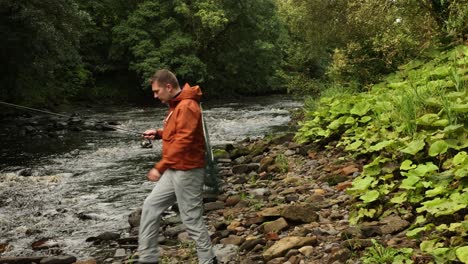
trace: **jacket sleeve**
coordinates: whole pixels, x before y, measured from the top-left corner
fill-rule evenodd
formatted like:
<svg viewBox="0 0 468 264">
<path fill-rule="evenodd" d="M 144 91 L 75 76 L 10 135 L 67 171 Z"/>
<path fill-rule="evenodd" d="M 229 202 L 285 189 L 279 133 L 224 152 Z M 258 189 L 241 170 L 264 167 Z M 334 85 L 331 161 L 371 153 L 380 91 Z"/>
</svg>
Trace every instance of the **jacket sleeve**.
<svg viewBox="0 0 468 264">
<path fill-rule="evenodd" d="M 181 105 L 174 117 L 175 117 L 175 133 L 172 144 L 171 143 L 171 148 L 167 149 L 165 154 L 162 159 L 156 165 L 155 163 L 155 168 L 162 174 L 163 172 L 177 163 L 183 154 L 190 151 L 196 135 L 196 131 L 201 121 L 201 110 L 196 102 L 192 103 Z"/>
</svg>

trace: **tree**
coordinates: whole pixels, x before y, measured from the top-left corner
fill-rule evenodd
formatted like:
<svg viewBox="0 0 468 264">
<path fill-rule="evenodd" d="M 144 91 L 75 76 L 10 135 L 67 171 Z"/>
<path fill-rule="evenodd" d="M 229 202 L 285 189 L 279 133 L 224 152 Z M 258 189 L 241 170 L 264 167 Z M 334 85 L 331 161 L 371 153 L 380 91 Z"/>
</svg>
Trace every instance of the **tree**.
<svg viewBox="0 0 468 264">
<path fill-rule="evenodd" d="M 0 97 L 7 100 L 32 104 L 38 103 L 47 104 L 59 103 L 76 94 L 87 79 L 89 74 L 83 67 L 78 51 L 81 25 L 86 15 L 79 11 L 78 7 L 72 0 L 40 0 L 16 1 L 0 0 L 0 44 L 2 48 L 0 55 L 2 62 L 0 66 L 1 75 L 0 79 L 1 87 Z"/>
<path fill-rule="evenodd" d="M 231 91 L 243 93 L 265 92 L 270 89 L 273 83 L 271 79 L 281 58 L 275 44 L 278 38 L 278 21 L 276 17 L 274 2 L 269 0 L 235 1 L 192 0 L 162 1 L 146 0 L 141 2 L 131 14 L 114 29 L 114 39 L 119 45 L 121 52 L 130 54 L 130 69 L 138 73 L 143 82 L 158 68 L 168 68 L 176 72 L 181 79 L 189 82 L 205 84 L 209 93 L 217 92 L 222 94 Z"/>
</svg>

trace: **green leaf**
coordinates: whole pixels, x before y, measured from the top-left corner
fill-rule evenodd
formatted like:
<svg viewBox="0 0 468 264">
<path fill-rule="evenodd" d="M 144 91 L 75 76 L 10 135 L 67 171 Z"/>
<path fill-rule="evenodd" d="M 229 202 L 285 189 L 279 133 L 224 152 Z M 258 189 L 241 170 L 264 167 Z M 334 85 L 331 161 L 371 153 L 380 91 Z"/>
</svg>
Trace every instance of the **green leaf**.
<svg viewBox="0 0 468 264">
<path fill-rule="evenodd" d="M 439 140 L 431 144 L 429 151 L 429 155 L 433 157 L 447 152 L 448 148 L 448 144 L 443 140 Z"/>
<path fill-rule="evenodd" d="M 445 127 L 449 124 L 449 120 L 445 119 L 440 119 L 442 120 L 438 120 L 432 123 L 432 126 L 437 127 Z"/>
<path fill-rule="evenodd" d="M 431 126 L 435 121 L 439 120 L 439 116 L 436 114 L 430 113 L 422 116 L 416 120 L 416 124 L 420 125 Z"/>
<path fill-rule="evenodd" d="M 374 178 L 370 177 L 364 177 L 362 178 L 357 178 L 353 181 L 352 186 L 352 187 L 347 190 L 351 191 L 363 191 L 368 190 L 368 189 L 375 180 Z"/>
<path fill-rule="evenodd" d="M 368 103 L 364 101 L 363 101 L 354 105 L 350 112 L 350 113 L 354 115 L 363 116 L 371 109 L 371 105 Z"/>
<path fill-rule="evenodd" d="M 468 161 L 468 156 L 467 152 L 463 151 L 458 153 L 457 154 L 453 159 L 453 164 L 455 165 L 466 164 Z"/>
<path fill-rule="evenodd" d="M 414 155 L 420 151 L 424 148 L 425 144 L 424 140 L 413 140 L 406 146 L 407 147 L 401 150 L 401 151 L 408 154 Z"/>
<path fill-rule="evenodd" d="M 360 199 L 364 201 L 364 203 L 370 203 L 378 199 L 378 198 L 380 194 L 378 191 L 374 190 L 373 190 L 366 193 L 365 194 L 360 196 Z"/>
<path fill-rule="evenodd" d="M 456 249 L 456 255 L 458 259 L 462 262 L 466 264 L 468 264 L 468 246 L 464 246 Z"/>
<path fill-rule="evenodd" d="M 400 186 L 400 188 L 405 189 L 415 189 L 415 185 L 420 179 L 419 177 L 412 175 L 406 179 L 403 180 Z"/>
<path fill-rule="evenodd" d="M 390 201 L 391 203 L 400 204 L 401 204 L 407 201 L 407 194 L 408 193 L 405 192 L 401 193 L 393 197 Z"/>
<path fill-rule="evenodd" d="M 459 113 L 467 113 L 468 111 L 468 103 L 466 104 L 455 104 L 450 107 L 452 111 Z"/>
<path fill-rule="evenodd" d="M 379 151 L 395 142 L 394 140 L 384 140 L 386 141 L 379 142 L 379 143 L 375 145 L 370 147 L 369 150 L 374 151 Z"/>
<path fill-rule="evenodd" d="M 400 170 L 408 170 L 413 169 L 417 167 L 418 166 L 414 164 L 413 165 L 411 160 L 407 160 L 403 161 L 400 167 Z"/>
<path fill-rule="evenodd" d="M 354 151 L 358 149 L 363 143 L 363 142 L 364 141 L 358 140 L 354 142 L 347 146 L 346 146 L 345 150 L 350 151 Z"/>
<path fill-rule="evenodd" d="M 441 243 L 437 243 L 438 241 L 438 239 L 434 239 L 432 240 L 428 240 L 421 242 L 420 247 L 421 251 L 426 253 L 430 253 L 434 251 L 435 248 L 439 248 L 437 247 L 444 245 Z M 413 230 L 415 230 L 414 228 Z"/>
<path fill-rule="evenodd" d="M 366 123 L 372 120 L 372 117 L 368 116 L 364 116 L 360 118 L 359 122 L 364 123 Z"/>
<path fill-rule="evenodd" d="M 426 191 L 425 193 L 427 197 L 433 197 L 447 192 L 447 190 L 445 186 L 436 186 L 434 189 Z"/>
</svg>

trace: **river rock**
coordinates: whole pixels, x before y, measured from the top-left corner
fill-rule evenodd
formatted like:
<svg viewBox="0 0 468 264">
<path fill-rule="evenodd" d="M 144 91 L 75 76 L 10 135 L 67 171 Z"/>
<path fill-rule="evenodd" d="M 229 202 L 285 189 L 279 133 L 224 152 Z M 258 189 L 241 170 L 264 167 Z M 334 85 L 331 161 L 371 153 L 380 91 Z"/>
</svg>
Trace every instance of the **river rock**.
<svg viewBox="0 0 468 264">
<path fill-rule="evenodd" d="M 393 234 L 401 231 L 408 227 L 410 224 L 409 222 L 396 215 L 392 215 L 380 220 L 382 221 L 380 222 L 385 224 L 379 228 L 382 235 L 389 234 Z"/>
<path fill-rule="evenodd" d="M 130 228 L 134 228 L 139 226 L 140 225 L 140 221 L 142 212 L 142 208 L 139 208 L 135 210 L 128 216 L 128 222 L 130 226 Z"/>
<path fill-rule="evenodd" d="M 225 202 L 226 206 L 235 206 L 241 199 L 240 195 L 232 195 L 234 196 L 229 196 L 226 200 Z"/>
<path fill-rule="evenodd" d="M 255 239 L 251 239 L 245 240 L 245 241 L 240 247 L 239 249 L 242 251 L 244 250 L 248 251 L 252 250 L 255 246 L 260 245 L 262 246 L 265 245 L 266 242 L 264 238 L 253 238 Z"/>
<path fill-rule="evenodd" d="M 0 263 L 3 264 L 23 264 L 40 263 L 40 261 L 45 257 L 0 257 Z"/>
<path fill-rule="evenodd" d="M 264 217 L 277 216 L 281 216 L 281 213 L 284 207 L 285 206 L 275 206 L 277 207 L 273 207 L 264 209 L 258 213 L 258 215 Z"/>
<path fill-rule="evenodd" d="M 235 245 L 229 244 L 217 244 L 212 247 L 219 263 L 231 263 L 231 261 L 238 261 L 238 255 L 239 247 Z M 237 263 L 239 262 L 234 262 Z"/>
<path fill-rule="evenodd" d="M 175 237 L 180 233 L 185 231 L 186 229 L 186 228 L 184 224 L 180 224 L 173 227 L 169 227 L 165 230 L 164 234 L 170 237 Z"/>
<path fill-rule="evenodd" d="M 316 237 L 298 237 L 292 236 L 290 237 L 286 237 L 278 241 L 272 246 L 266 250 L 263 254 L 263 257 L 267 260 L 282 256 L 289 250 L 295 248 L 299 248 L 308 245 L 314 245 L 318 242 L 317 241 Z"/>
<path fill-rule="evenodd" d="M 299 252 L 305 256 L 305 257 L 309 257 L 313 255 L 314 251 L 314 247 L 312 246 L 306 246 L 299 248 Z"/>
<path fill-rule="evenodd" d="M 42 259 L 40 262 L 40 264 L 68 264 L 75 263 L 77 259 L 73 256 L 50 256 L 52 257 L 47 257 Z"/>
<path fill-rule="evenodd" d="M 294 204 L 296 205 L 291 205 L 285 206 L 281 212 L 281 216 L 288 220 L 306 223 L 314 222 L 318 220 L 319 217 L 317 213 L 316 214 L 317 209 L 313 205 L 307 204 Z"/>
<path fill-rule="evenodd" d="M 274 221 L 265 223 L 263 227 L 263 229 L 265 233 L 274 232 L 278 232 L 288 227 L 288 222 L 287 224 L 286 220 L 282 217 Z"/>
<path fill-rule="evenodd" d="M 239 246 L 240 245 L 245 241 L 245 238 L 239 236 L 233 235 L 229 235 L 229 237 L 221 239 L 220 242 L 222 244 L 231 244 Z"/>
<path fill-rule="evenodd" d="M 55 247 L 59 247 L 59 243 L 58 242 L 54 240 L 50 240 L 46 238 L 44 238 L 37 241 L 33 242 L 31 246 L 33 250 L 40 250 L 53 248 Z"/>
<path fill-rule="evenodd" d="M 218 201 L 214 202 L 206 203 L 204 205 L 204 209 L 206 212 L 215 210 L 222 209 L 225 207 L 224 202 Z"/>
</svg>

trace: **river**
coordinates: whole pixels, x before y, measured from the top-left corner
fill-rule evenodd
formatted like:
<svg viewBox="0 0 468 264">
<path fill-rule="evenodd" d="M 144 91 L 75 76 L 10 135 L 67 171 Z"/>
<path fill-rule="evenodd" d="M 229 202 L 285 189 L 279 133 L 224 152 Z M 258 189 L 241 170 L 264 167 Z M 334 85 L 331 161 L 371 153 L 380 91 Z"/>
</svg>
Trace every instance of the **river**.
<svg viewBox="0 0 468 264">
<path fill-rule="evenodd" d="M 52 138 L 38 138 L 31 135 L 22 135 L 16 131 L 17 124 L 26 121 L 18 119 L 3 122 L 0 132 L 1 141 L 0 170 L 0 243 L 7 243 L 11 246 L 2 256 L 28 256 L 37 254 L 31 249 L 31 243 L 45 237 L 55 242 L 63 252 L 79 257 L 86 257 L 92 255 L 95 249 L 90 243 L 85 242 L 86 238 L 97 235 L 106 231 L 121 233 L 125 233 L 129 226 L 127 221 L 129 213 L 140 206 L 154 184 L 146 181 L 146 173 L 160 157 L 161 145 L 157 140 L 152 148 L 140 148 L 141 138 L 123 131 L 73 131 L 64 133 Z M 249 137 L 261 137 L 268 133 L 287 130 L 290 119 L 290 110 L 296 109 L 302 106 L 302 102 L 286 97 L 259 97 L 244 99 L 240 102 L 212 102 L 204 104 L 204 113 L 213 146 L 219 146 Z M 156 103 L 154 107 L 95 107 L 75 110 L 88 120 L 101 120 L 118 122 L 121 128 L 142 131 L 146 129 L 160 127 L 167 109 Z M 18 175 L 28 169 L 27 178 Z"/>
</svg>

